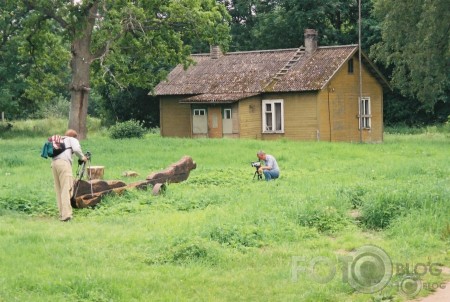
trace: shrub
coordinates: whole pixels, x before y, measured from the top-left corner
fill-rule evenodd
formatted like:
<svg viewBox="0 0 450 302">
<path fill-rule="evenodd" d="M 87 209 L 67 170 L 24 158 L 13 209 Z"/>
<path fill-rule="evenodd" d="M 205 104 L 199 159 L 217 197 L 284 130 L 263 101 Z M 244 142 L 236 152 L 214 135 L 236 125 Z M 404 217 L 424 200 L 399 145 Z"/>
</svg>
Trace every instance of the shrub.
<svg viewBox="0 0 450 302">
<path fill-rule="evenodd" d="M 13 128 L 13 124 L 12 124 L 8 122 L 0 122 L 0 133 L 7 132 L 5 131 L 9 131 Z"/>
<path fill-rule="evenodd" d="M 341 229 L 348 224 L 348 220 L 345 214 L 339 212 L 336 208 L 330 206 L 316 205 L 310 205 L 303 209 L 302 209 L 297 218 L 300 225 L 303 226 L 316 228 L 319 232 L 324 233 L 332 233 L 337 231 Z"/>
<path fill-rule="evenodd" d="M 31 116 L 32 118 L 39 119 L 51 118 L 60 119 L 65 119 L 69 116 L 70 108 L 70 100 L 69 100 L 62 96 L 58 96 L 53 99 L 48 103 L 42 103 L 38 111 Z"/>
<path fill-rule="evenodd" d="M 135 138 L 142 138 L 146 132 L 146 130 L 141 122 L 134 120 L 130 120 L 124 122 L 118 123 L 110 128 L 110 137 L 114 139 Z"/>
</svg>

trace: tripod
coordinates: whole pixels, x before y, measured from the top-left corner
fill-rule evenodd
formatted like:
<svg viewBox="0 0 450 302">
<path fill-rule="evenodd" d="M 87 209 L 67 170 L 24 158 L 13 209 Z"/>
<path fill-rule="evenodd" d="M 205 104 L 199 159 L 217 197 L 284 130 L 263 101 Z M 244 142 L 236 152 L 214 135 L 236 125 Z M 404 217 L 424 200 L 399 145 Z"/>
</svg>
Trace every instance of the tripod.
<svg viewBox="0 0 450 302">
<path fill-rule="evenodd" d="M 259 173 L 258 170 L 259 167 L 255 167 L 256 169 L 256 171 L 254 172 L 253 181 L 257 175 L 257 180 L 262 180 L 262 173 Z"/>
<path fill-rule="evenodd" d="M 76 179 L 74 185 L 73 195 L 71 197 L 71 206 L 76 208 L 77 206 L 76 202 L 76 198 L 80 183 L 84 175 L 86 167 L 86 162 L 84 161 L 79 160 L 78 162 L 78 166 L 76 174 Z M 90 166 L 91 155 L 89 151 L 84 155 L 88 158 L 89 166 Z M 92 184 L 91 182 L 91 195 L 93 195 Z M 90 176 L 89 174 L 89 178 L 90 180 Z"/>
</svg>

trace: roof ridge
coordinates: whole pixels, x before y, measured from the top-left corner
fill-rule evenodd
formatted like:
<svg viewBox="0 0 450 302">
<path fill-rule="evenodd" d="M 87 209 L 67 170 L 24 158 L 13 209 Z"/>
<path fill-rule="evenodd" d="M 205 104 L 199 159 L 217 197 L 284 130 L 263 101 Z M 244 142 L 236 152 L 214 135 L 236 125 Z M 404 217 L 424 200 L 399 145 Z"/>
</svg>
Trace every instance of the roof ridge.
<svg viewBox="0 0 450 302">
<path fill-rule="evenodd" d="M 288 48 L 278 49 L 258 50 L 242 51 L 230 52 L 224 53 L 224 56 L 228 55 L 241 54 L 262 53 L 278 52 L 287 51 L 292 51 L 297 50 L 301 48 L 304 48 L 304 46 L 301 46 L 297 48 Z M 317 49 L 338 48 L 352 47 L 356 47 L 359 45 L 357 44 L 349 44 L 347 45 L 338 45 L 320 46 L 319 45 Z M 197 54 L 191 54 L 191 56 L 210 56 L 210 53 L 199 53 Z"/>
<path fill-rule="evenodd" d="M 357 44 L 349 44 L 347 45 L 338 45 L 322 46 L 318 47 L 318 49 L 331 48 L 341 48 L 352 47 L 356 47 L 359 45 Z"/>
<path fill-rule="evenodd" d="M 232 52 L 225 53 L 222 55 L 226 56 L 228 55 L 243 54 L 262 53 L 270 53 L 288 51 L 294 51 L 298 49 L 299 48 L 288 48 L 284 49 L 280 49 L 262 50 L 242 51 Z M 198 54 L 191 54 L 191 56 L 208 56 L 209 58 L 210 54 L 208 53 L 200 53 Z"/>
</svg>

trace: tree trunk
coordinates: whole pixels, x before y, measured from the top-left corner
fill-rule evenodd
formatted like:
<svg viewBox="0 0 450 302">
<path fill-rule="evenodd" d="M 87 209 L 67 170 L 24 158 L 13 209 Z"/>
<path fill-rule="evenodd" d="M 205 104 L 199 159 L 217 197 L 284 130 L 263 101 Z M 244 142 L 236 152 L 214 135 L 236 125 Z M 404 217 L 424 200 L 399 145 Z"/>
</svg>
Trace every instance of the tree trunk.
<svg viewBox="0 0 450 302">
<path fill-rule="evenodd" d="M 90 7 L 88 16 L 86 18 L 85 23 L 80 32 L 74 33 L 71 49 L 72 55 L 71 63 L 72 77 L 72 81 L 70 86 L 71 96 L 71 106 L 69 116 L 69 123 L 68 127 L 77 131 L 79 139 L 85 139 L 87 136 L 87 118 L 88 100 L 90 88 L 90 67 L 92 60 L 92 55 L 90 49 L 93 29 L 95 22 L 95 17 L 97 14 L 98 5 L 96 1 L 95 4 Z"/>
</svg>

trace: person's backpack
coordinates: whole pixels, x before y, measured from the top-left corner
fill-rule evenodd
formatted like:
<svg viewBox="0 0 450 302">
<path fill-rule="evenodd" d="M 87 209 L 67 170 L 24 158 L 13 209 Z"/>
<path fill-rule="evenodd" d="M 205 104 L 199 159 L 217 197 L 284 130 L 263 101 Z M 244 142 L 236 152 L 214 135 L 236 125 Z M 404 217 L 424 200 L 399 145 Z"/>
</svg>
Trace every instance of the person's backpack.
<svg viewBox="0 0 450 302">
<path fill-rule="evenodd" d="M 51 157 L 51 158 L 55 157 L 63 152 L 67 149 L 71 149 L 71 147 L 66 147 L 64 143 L 64 136 L 56 135 L 52 135 L 54 136 L 49 137 L 47 142 L 45 142 L 41 152 L 41 157 L 46 158 Z"/>
</svg>

